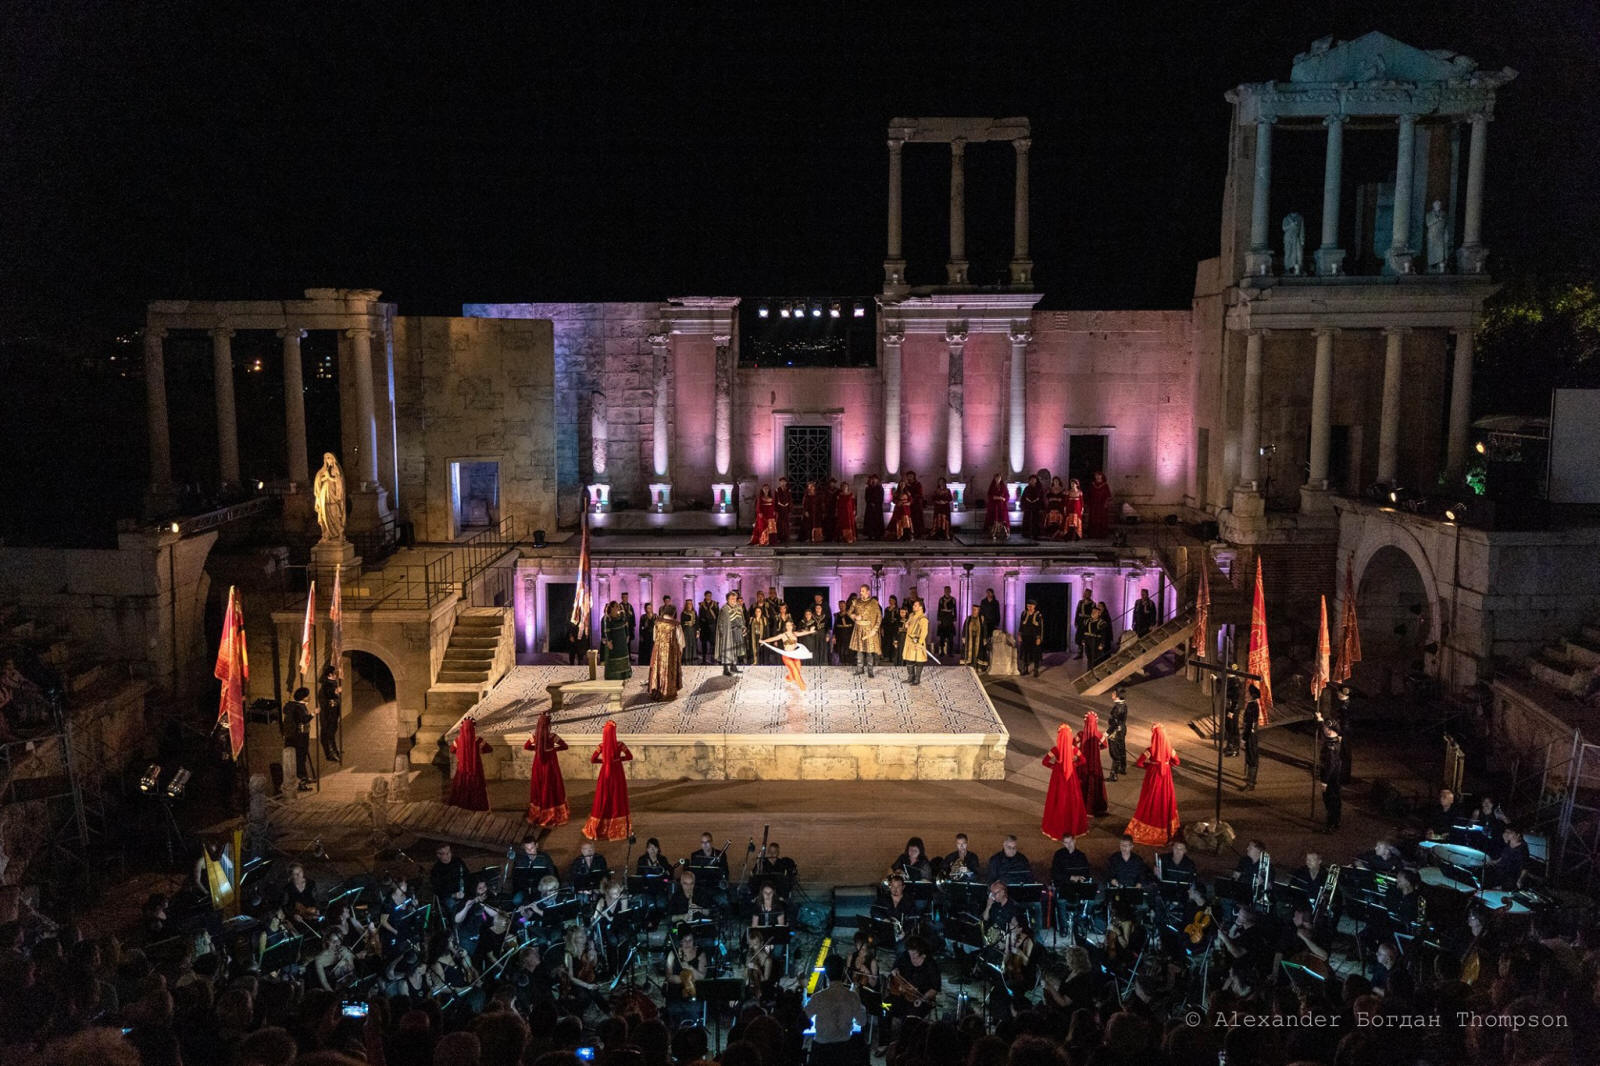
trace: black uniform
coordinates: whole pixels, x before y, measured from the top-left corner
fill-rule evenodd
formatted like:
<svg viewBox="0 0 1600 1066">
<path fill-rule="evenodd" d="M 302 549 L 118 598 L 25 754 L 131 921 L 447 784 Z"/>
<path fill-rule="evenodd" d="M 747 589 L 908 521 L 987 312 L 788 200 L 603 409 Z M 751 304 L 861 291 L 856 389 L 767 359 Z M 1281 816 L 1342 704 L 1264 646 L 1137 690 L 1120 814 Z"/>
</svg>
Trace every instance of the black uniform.
<svg viewBox="0 0 1600 1066">
<path fill-rule="evenodd" d="M 997 880 L 1002 881 L 1009 885 L 1026 884 L 1032 881 L 1031 865 L 1028 859 L 1020 850 L 1014 855 L 1008 857 L 1003 850 L 992 855 L 988 863 L 988 880 L 992 882 Z"/>
<path fill-rule="evenodd" d="M 700 658 L 703 663 L 709 663 L 714 655 L 718 615 L 718 607 L 713 601 L 703 600 L 695 614 Z"/>
<path fill-rule="evenodd" d="M 335 676 L 324 676 L 318 687 L 318 701 L 321 713 L 320 734 L 325 757 L 335 761 L 342 761 L 342 751 L 340 728 L 342 703 L 339 679 Z"/>
<path fill-rule="evenodd" d="M 1111 762 L 1111 772 L 1113 776 L 1127 773 L 1127 703 L 1119 696 L 1113 699 L 1108 716 L 1108 752 Z"/>
<path fill-rule="evenodd" d="M 953 595 L 942 595 L 938 602 L 936 616 L 937 621 L 936 636 L 938 652 L 942 657 L 955 653 L 958 614 L 957 601 Z"/>
<path fill-rule="evenodd" d="M 1019 622 L 1019 666 L 1022 673 L 1026 674 L 1031 666 L 1034 676 L 1038 676 L 1042 661 L 1042 637 L 1043 633 L 1042 616 L 1036 609 L 1025 613 Z"/>
<path fill-rule="evenodd" d="M 605 858 L 597 853 L 587 858 L 581 855 L 574 859 L 570 865 L 567 878 L 574 888 L 580 890 L 591 890 L 597 888 L 608 872 L 608 866 Z"/>
<path fill-rule="evenodd" d="M 519 848 L 514 853 L 512 871 L 512 887 L 517 904 L 536 898 L 537 883 L 545 876 L 559 876 L 557 868 L 549 855 L 542 851 L 530 856 Z"/>
<path fill-rule="evenodd" d="M 1260 759 L 1259 736 L 1258 732 L 1260 712 L 1259 699 L 1252 699 L 1245 705 L 1242 732 L 1246 773 L 1246 789 L 1255 789 Z"/>
<path fill-rule="evenodd" d="M 1064 846 L 1056 851 L 1052 859 L 1051 872 L 1052 883 L 1057 885 L 1077 879 L 1092 879 L 1092 872 L 1089 860 L 1082 851 L 1075 849 L 1069 851 Z"/>
<path fill-rule="evenodd" d="M 312 717 L 305 703 L 292 699 L 283 705 L 281 727 L 284 745 L 293 749 L 295 753 L 297 778 L 302 788 L 308 788 L 311 775 L 309 748 L 309 725 Z"/>
<path fill-rule="evenodd" d="M 1107 881 L 1117 881 L 1122 887 L 1134 887 L 1145 883 L 1150 877 L 1150 871 L 1143 859 L 1134 851 L 1125 860 L 1119 851 L 1113 853 L 1107 860 Z"/>
<path fill-rule="evenodd" d="M 979 613 L 984 623 L 986 643 L 998 627 L 1000 620 L 1000 605 L 999 600 L 987 596 L 979 602 Z"/>
<path fill-rule="evenodd" d="M 1077 604 L 1074 615 L 1074 642 L 1079 651 L 1077 657 L 1082 658 L 1086 656 L 1089 637 L 1088 629 L 1093 609 L 1095 605 L 1092 598 L 1083 598 Z"/>
<path fill-rule="evenodd" d="M 1155 626 L 1158 620 L 1158 609 L 1154 600 L 1141 597 L 1135 601 L 1132 613 L 1132 623 L 1135 633 L 1141 638 Z"/>
</svg>

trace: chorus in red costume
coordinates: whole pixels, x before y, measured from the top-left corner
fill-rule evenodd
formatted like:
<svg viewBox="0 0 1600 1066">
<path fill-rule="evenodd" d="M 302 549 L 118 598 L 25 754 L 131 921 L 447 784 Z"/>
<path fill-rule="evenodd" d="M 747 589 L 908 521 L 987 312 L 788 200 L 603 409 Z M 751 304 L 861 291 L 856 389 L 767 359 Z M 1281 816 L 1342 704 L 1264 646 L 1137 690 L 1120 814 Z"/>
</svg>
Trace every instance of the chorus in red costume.
<svg viewBox="0 0 1600 1066">
<path fill-rule="evenodd" d="M 756 513 L 750 545 L 767 546 L 775 541 L 777 534 L 776 503 L 769 485 L 763 485 L 757 500 Z"/>
<path fill-rule="evenodd" d="M 954 497 L 944 478 L 939 478 L 931 498 L 933 513 L 933 522 L 930 536 L 937 539 L 951 540 L 951 517 Z"/>
<path fill-rule="evenodd" d="M 911 495 L 902 488 L 897 488 L 894 498 L 894 504 L 885 538 L 889 540 L 908 540 L 913 538 L 914 532 L 911 516 Z"/>
<path fill-rule="evenodd" d="M 802 528 L 802 540 L 820 544 L 824 539 L 823 518 L 821 502 L 815 482 L 808 482 L 802 498 L 803 523 Z"/>
<path fill-rule="evenodd" d="M 1005 539 L 1009 534 L 1009 491 L 1001 474 L 997 473 L 993 477 L 986 494 L 985 530 L 995 539 Z"/>
<path fill-rule="evenodd" d="M 1085 804 L 1089 812 L 1096 817 L 1107 814 L 1108 807 L 1101 752 L 1109 743 L 1099 727 L 1097 714 L 1092 711 L 1085 714 L 1083 727 L 1077 740 L 1083 763 L 1079 776 L 1083 788 Z"/>
<path fill-rule="evenodd" d="M 921 540 L 926 534 L 924 507 L 924 493 L 923 488 L 915 472 L 907 470 L 901 489 L 909 496 L 910 508 L 910 517 L 914 537 Z"/>
<path fill-rule="evenodd" d="M 1070 540 L 1082 539 L 1083 533 L 1083 496 L 1079 481 L 1071 478 L 1064 497 L 1064 522 L 1061 532 L 1057 535 L 1057 539 Z"/>
<path fill-rule="evenodd" d="M 1096 471 L 1084 496 L 1084 537 L 1089 538 L 1104 538 L 1108 536 L 1110 527 L 1111 489 L 1102 471 Z"/>
<path fill-rule="evenodd" d="M 1145 775 L 1135 813 L 1125 830 L 1137 844 L 1148 846 L 1164 846 L 1178 831 L 1180 823 L 1172 777 L 1172 767 L 1181 764 L 1159 723 L 1152 727 L 1150 745 L 1135 764 L 1145 769 Z"/>
<path fill-rule="evenodd" d="M 786 543 L 792 539 L 792 532 L 791 518 L 794 501 L 787 477 L 780 477 L 775 495 L 775 520 L 776 537 L 779 543 Z"/>
<path fill-rule="evenodd" d="M 1072 730 L 1064 723 L 1058 727 L 1056 744 L 1043 757 L 1042 762 L 1051 772 L 1041 825 L 1044 835 L 1058 841 L 1065 835 L 1079 836 L 1087 832 L 1089 823 L 1081 786 L 1078 779 L 1078 767 L 1084 757 L 1075 745 Z"/>
<path fill-rule="evenodd" d="M 632 752 L 618 739 L 615 722 L 608 719 L 603 728 L 601 744 L 591 755 L 591 762 L 600 766 L 591 813 L 581 832 L 586 838 L 597 840 L 613 840 L 626 838 L 632 831 L 626 775 L 622 764 L 633 759 Z"/>
<path fill-rule="evenodd" d="M 840 543 L 855 543 L 857 515 L 856 510 L 856 502 L 850 482 L 846 481 L 839 486 L 836 507 L 836 527 L 837 538 Z"/>
<path fill-rule="evenodd" d="M 450 783 L 447 804 L 469 810 L 489 811 L 486 781 L 481 756 L 493 749 L 477 738 L 474 718 L 464 719 L 451 749 L 457 766 Z"/>
<path fill-rule="evenodd" d="M 524 745 L 524 750 L 533 752 L 527 821 L 534 826 L 555 827 L 567 823 L 570 815 L 557 755 L 568 748 L 566 741 L 553 731 L 550 712 L 544 710 L 537 720 L 535 732 Z"/>
</svg>

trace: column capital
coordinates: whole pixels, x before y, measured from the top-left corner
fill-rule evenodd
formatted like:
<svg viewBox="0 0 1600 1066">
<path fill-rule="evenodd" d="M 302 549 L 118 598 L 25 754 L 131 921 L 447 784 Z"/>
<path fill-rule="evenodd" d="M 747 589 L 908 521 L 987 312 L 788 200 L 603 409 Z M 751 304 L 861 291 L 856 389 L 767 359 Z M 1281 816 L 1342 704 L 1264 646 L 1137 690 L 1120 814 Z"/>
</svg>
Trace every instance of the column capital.
<svg viewBox="0 0 1600 1066">
<path fill-rule="evenodd" d="M 1318 326 L 1312 328 L 1310 332 L 1314 335 L 1319 337 L 1326 336 L 1331 338 L 1336 337 L 1342 332 L 1340 328 L 1328 326 Z"/>
<path fill-rule="evenodd" d="M 143 337 L 146 342 L 153 341 L 161 341 L 167 336 L 168 332 L 166 328 L 162 327 L 146 327 L 143 332 Z"/>
<path fill-rule="evenodd" d="M 225 325 L 220 325 L 213 328 L 209 331 L 210 335 L 214 338 L 229 339 L 235 335 L 235 330 Z"/>
<path fill-rule="evenodd" d="M 1010 342 L 1013 346 L 1025 346 L 1033 341 L 1034 335 L 1029 329 L 1014 327 L 1009 330 L 1007 335 Z"/>
<path fill-rule="evenodd" d="M 647 335 L 647 342 L 653 348 L 659 348 L 668 346 L 670 342 L 670 334 L 666 332 L 654 332 Z"/>
<path fill-rule="evenodd" d="M 1396 116 L 1397 125 L 1403 129 L 1408 126 L 1414 127 L 1418 116 L 1410 113 L 1402 113 Z"/>
<path fill-rule="evenodd" d="M 1457 326 L 1449 328 L 1449 333 L 1454 336 L 1463 336 L 1474 337 L 1478 331 L 1478 327 L 1472 326 Z"/>
<path fill-rule="evenodd" d="M 884 345 L 898 347 L 903 344 L 906 335 L 903 329 L 886 329 L 882 335 Z"/>
<path fill-rule="evenodd" d="M 1391 326 L 1387 327 L 1383 327 L 1382 332 L 1385 336 L 1406 336 L 1413 332 L 1413 328 L 1408 326 Z"/>
<path fill-rule="evenodd" d="M 890 136 L 887 140 L 887 147 L 891 153 L 899 153 L 906 143 L 905 139 Z"/>
<path fill-rule="evenodd" d="M 1341 114 L 1331 114 L 1324 117 L 1322 123 L 1324 126 L 1330 128 L 1336 125 L 1342 125 L 1348 121 L 1348 116 Z"/>
<path fill-rule="evenodd" d="M 964 346 L 968 340 L 969 334 L 966 322 L 948 324 L 945 334 L 945 340 L 948 346 L 955 348 Z"/>
<path fill-rule="evenodd" d="M 958 157 L 963 157 L 966 143 L 966 138 L 957 136 L 952 138 L 949 142 L 950 148 L 953 156 Z"/>
<path fill-rule="evenodd" d="M 1012 145 L 1018 154 L 1027 154 L 1031 148 L 1031 138 L 1025 137 L 1013 138 Z"/>
<path fill-rule="evenodd" d="M 731 334 L 715 334 L 713 337 L 715 347 L 722 349 L 731 346 Z"/>
<path fill-rule="evenodd" d="M 308 330 L 301 328 L 296 328 L 290 327 L 276 331 L 276 336 L 281 339 L 288 339 L 292 337 L 296 340 L 302 340 L 306 337 Z"/>
<path fill-rule="evenodd" d="M 353 327 L 348 328 L 343 331 L 344 336 L 351 338 L 371 337 L 375 331 L 366 327 Z"/>
<path fill-rule="evenodd" d="M 1494 117 L 1492 110 L 1486 109 L 1473 112 L 1468 116 L 1468 121 L 1473 124 L 1487 123 L 1493 121 Z"/>
<path fill-rule="evenodd" d="M 1248 337 L 1252 336 L 1262 338 L 1270 337 L 1274 333 L 1272 329 L 1265 327 L 1252 327 L 1241 331 Z"/>
<path fill-rule="evenodd" d="M 1267 115 L 1263 114 L 1258 116 L 1255 121 L 1255 125 L 1260 126 L 1271 126 L 1277 124 L 1279 118 L 1275 115 Z"/>
</svg>

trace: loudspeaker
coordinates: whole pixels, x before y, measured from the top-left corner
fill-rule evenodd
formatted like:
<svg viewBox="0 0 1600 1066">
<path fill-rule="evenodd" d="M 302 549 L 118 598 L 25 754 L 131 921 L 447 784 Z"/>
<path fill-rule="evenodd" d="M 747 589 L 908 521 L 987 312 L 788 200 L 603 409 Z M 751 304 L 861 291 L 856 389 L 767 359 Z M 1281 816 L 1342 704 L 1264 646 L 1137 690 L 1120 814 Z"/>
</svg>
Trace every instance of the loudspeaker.
<svg viewBox="0 0 1600 1066">
<path fill-rule="evenodd" d="M 546 545 L 546 531 L 542 529 L 536 529 L 533 533 L 533 547 L 543 549 Z"/>
</svg>

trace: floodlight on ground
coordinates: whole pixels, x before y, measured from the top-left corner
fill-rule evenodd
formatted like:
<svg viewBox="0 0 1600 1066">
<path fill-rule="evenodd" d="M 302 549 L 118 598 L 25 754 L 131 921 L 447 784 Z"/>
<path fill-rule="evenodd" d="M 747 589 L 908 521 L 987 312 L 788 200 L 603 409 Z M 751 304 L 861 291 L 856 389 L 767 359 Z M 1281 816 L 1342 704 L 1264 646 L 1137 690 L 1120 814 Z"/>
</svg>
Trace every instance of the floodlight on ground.
<svg viewBox="0 0 1600 1066">
<path fill-rule="evenodd" d="M 758 317 L 764 319 L 769 318 L 770 314 L 770 310 L 767 304 L 763 303 L 758 306 Z"/>
</svg>

